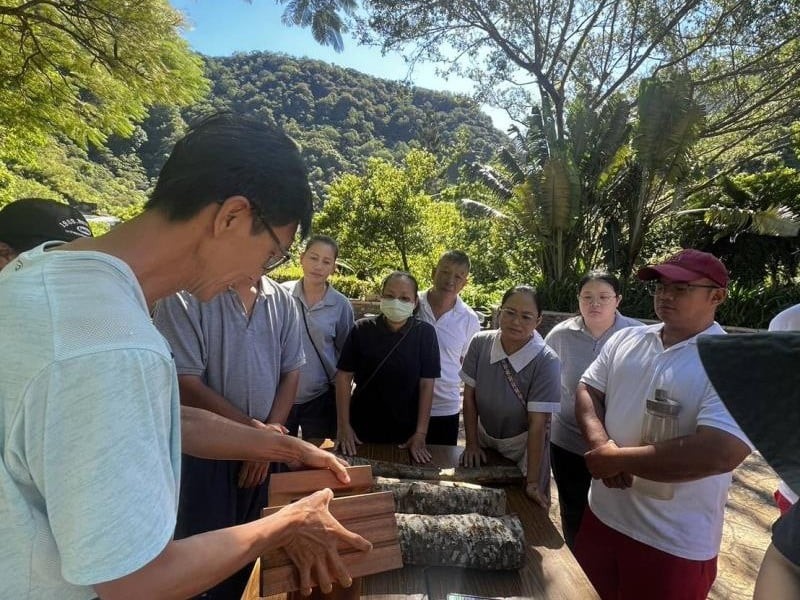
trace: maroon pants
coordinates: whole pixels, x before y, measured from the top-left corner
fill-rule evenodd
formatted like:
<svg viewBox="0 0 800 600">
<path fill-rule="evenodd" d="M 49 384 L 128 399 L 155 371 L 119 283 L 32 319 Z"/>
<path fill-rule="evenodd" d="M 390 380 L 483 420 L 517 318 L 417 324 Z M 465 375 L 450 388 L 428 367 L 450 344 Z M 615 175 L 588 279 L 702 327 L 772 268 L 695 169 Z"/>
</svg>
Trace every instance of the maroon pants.
<svg viewBox="0 0 800 600">
<path fill-rule="evenodd" d="M 703 561 L 690 560 L 669 554 L 635 540 L 605 525 L 587 507 L 576 539 L 574 555 L 603 600 L 705 600 L 716 576 L 717 557 Z"/>
</svg>

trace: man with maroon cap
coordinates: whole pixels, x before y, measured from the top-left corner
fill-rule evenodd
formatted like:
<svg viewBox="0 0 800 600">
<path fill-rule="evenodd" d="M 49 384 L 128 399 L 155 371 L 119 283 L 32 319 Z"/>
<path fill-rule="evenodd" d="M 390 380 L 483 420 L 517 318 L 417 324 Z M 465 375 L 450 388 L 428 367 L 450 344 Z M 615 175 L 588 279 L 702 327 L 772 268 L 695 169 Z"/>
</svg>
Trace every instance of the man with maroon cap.
<svg viewBox="0 0 800 600">
<path fill-rule="evenodd" d="M 589 495 L 589 504 L 576 539 L 576 557 L 603 599 L 705 599 L 716 575 L 716 560 L 722 533 L 724 507 L 733 469 L 751 452 L 750 442 L 726 410 L 704 371 L 697 350 L 697 336 L 725 334 L 714 319 L 716 308 L 727 298 L 728 274 L 724 265 L 711 254 L 687 248 L 658 265 L 641 268 L 637 277 L 647 282 L 661 324 L 622 330 L 611 337 L 582 377 L 576 395 L 576 418 L 591 450 L 584 455 L 593 479 Z M 666 406 L 677 431 L 662 442 L 643 442 L 645 409 L 656 413 Z"/>
</svg>

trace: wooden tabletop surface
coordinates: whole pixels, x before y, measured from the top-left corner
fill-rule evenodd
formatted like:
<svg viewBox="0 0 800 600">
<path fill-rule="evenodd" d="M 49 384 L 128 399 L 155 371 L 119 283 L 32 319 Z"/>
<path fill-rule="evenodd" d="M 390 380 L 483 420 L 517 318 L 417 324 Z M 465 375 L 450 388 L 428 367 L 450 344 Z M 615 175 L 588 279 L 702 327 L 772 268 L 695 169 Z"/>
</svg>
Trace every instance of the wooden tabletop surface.
<svg viewBox="0 0 800 600">
<path fill-rule="evenodd" d="M 521 485 L 506 485 L 509 512 L 519 515 L 526 535 L 526 563 L 519 571 L 491 571 L 446 567 L 429 567 L 411 566 L 366 577 L 362 580 L 361 597 L 377 600 L 409 599 L 414 600 L 472 600 L 468 597 L 545 599 L 552 600 L 596 600 L 598 596 L 551 521 L 547 512 L 526 498 Z M 365 458 L 403 464 L 413 464 L 410 454 L 394 445 L 365 444 L 358 447 L 358 455 Z M 449 446 L 428 446 L 433 456 L 430 466 L 441 469 L 454 469 L 458 474 L 458 463 L 463 447 Z M 258 600 L 259 581 L 257 564 L 243 599 Z M 489 452 L 489 464 L 510 464 L 507 460 L 496 453 Z M 284 599 L 287 595 L 271 596 L 270 600 Z M 300 598 L 296 594 L 289 598 Z M 323 599 L 329 596 L 317 595 Z"/>
<path fill-rule="evenodd" d="M 496 572 L 448 567 L 425 567 L 407 566 L 402 569 L 366 577 L 362 589 L 362 597 L 380 599 L 417 597 L 421 600 L 447 600 L 448 595 L 478 596 L 497 598 L 518 598 L 580 600 L 590 600 L 599 598 L 551 521 L 546 511 L 528 500 L 520 486 L 507 486 L 509 512 L 517 514 L 522 522 L 526 537 L 527 560 L 525 566 L 517 572 L 500 571 Z M 358 447 L 358 456 L 404 464 L 412 464 L 409 452 L 390 445 L 374 445 L 366 444 Z M 432 465 L 442 469 L 458 468 L 458 463 L 463 447 L 447 446 L 428 446 L 433 456 Z M 489 454 L 490 465 L 509 461 L 495 454 Z"/>
</svg>

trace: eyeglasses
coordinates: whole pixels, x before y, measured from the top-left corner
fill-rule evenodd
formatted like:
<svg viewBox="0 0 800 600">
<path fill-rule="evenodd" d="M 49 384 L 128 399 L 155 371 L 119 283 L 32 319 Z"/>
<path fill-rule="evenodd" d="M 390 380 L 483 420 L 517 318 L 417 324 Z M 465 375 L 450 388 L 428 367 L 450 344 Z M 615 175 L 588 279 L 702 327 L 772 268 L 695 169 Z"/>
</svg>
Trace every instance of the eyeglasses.
<svg viewBox="0 0 800 600">
<path fill-rule="evenodd" d="M 268 222 L 264 219 L 256 205 L 251 202 L 250 206 L 253 213 L 262 223 L 277 247 L 278 251 L 272 253 L 262 265 L 263 272 L 266 273 L 275 269 L 289 261 L 292 257 L 290 252 L 282 248 L 280 240 Z"/>
<path fill-rule="evenodd" d="M 717 289 L 721 286 L 716 285 L 696 284 L 692 284 L 683 282 L 675 283 L 663 283 L 660 281 L 649 281 L 645 283 L 645 287 L 651 296 L 661 295 L 665 293 L 676 296 L 680 296 L 685 295 L 695 288 Z"/>
<path fill-rule="evenodd" d="M 607 305 L 617 299 L 619 297 L 616 295 L 602 295 L 598 296 L 584 295 L 578 295 L 578 298 L 581 303 L 589 305 Z"/>
<path fill-rule="evenodd" d="M 519 319 L 522 323 L 526 325 L 535 324 L 540 316 L 529 313 L 520 313 L 513 309 L 507 308 L 500 308 L 499 313 L 500 311 L 501 315 L 511 320 Z"/>
<path fill-rule="evenodd" d="M 264 218 L 255 204 L 248 200 L 252 212 L 262 223 L 277 247 L 278 251 L 273 251 L 262 265 L 263 272 L 267 273 L 275 269 L 291 260 L 292 256 L 289 251 L 282 248 L 280 240 L 268 222 Z M 221 205 L 224 202 L 217 202 Z"/>
</svg>

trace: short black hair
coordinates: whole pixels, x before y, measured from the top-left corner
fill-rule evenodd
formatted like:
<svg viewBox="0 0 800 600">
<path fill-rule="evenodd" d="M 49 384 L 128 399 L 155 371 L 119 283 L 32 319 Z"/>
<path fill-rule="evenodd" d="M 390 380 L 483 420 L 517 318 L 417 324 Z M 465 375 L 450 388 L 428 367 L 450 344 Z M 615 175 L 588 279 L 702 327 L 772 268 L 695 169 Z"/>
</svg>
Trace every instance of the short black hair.
<svg viewBox="0 0 800 600">
<path fill-rule="evenodd" d="M 578 293 L 580 293 L 584 286 L 591 281 L 603 281 L 612 287 L 616 296 L 620 296 L 621 288 L 620 283 L 618 278 L 607 271 L 597 269 L 599 270 L 593 270 L 584 275 L 580 280 L 578 284 Z"/>
<path fill-rule="evenodd" d="M 396 278 L 406 278 L 412 283 L 414 290 L 415 297 L 418 293 L 418 283 L 415 277 L 411 273 L 404 271 L 397 270 L 388 274 L 383 280 L 380 288 L 382 292 L 389 281 Z"/>
<path fill-rule="evenodd" d="M 302 160 L 298 146 L 278 127 L 227 112 L 219 112 L 211 115 L 196 123 L 175 145 L 159 176 L 146 208 L 162 211 L 171 221 L 186 221 L 210 204 L 220 203 L 233 196 L 245 196 L 258 214 L 270 225 L 282 226 L 298 222 L 301 236 L 305 237 L 310 229 L 312 210 L 312 196 L 306 168 Z M 262 226 L 258 219 L 254 219 L 254 226 L 258 231 Z"/>
<path fill-rule="evenodd" d="M 338 258 L 339 249 L 338 244 L 334 239 L 329 236 L 320 234 L 316 234 L 307 239 L 304 245 L 303 252 L 307 251 L 315 244 L 319 243 L 327 245 L 333 249 L 334 253 L 334 258 Z"/>
<path fill-rule="evenodd" d="M 468 272 L 471 268 L 471 262 L 469 256 L 464 252 L 460 250 L 448 250 L 441 255 L 437 263 L 437 266 L 443 262 L 447 262 L 466 267 Z"/>
<path fill-rule="evenodd" d="M 540 303 L 539 295 L 535 287 L 528 285 L 517 285 L 507 290 L 502 297 L 501 308 L 513 294 L 520 293 L 529 294 L 536 306 L 538 315 L 542 315 L 543 308 Z"/>
</svg>

